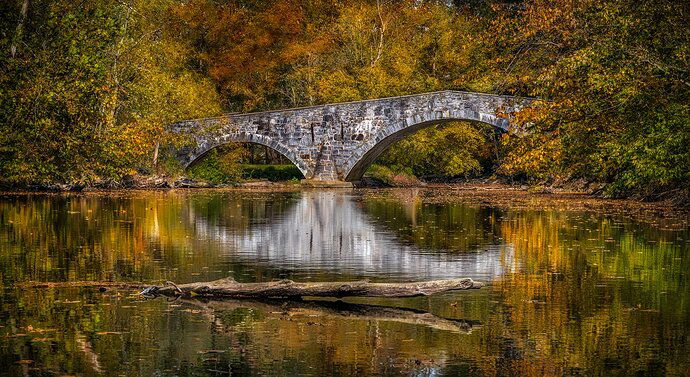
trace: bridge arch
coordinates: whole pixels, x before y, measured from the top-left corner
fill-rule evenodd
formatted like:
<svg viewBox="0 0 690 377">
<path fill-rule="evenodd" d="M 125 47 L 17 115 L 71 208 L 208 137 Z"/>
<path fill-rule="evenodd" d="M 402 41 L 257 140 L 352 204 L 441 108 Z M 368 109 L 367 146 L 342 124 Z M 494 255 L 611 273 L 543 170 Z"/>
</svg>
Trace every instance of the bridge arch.
<svg viewBox="0 0 690 377">
<path fill-rule="evenodd" d="M 390 123 L 377 132 L 375 136 L 352 152 L 348 161 L 344 164 L 343 172 L 344 180 L 350 182 L 360 180 L 370 165 L 392 145 L 412 134 L 429 127 L 456 121 L 461 121 L 473 123 L 487 124 L 505 131 L 509 128 L 509 121 L 504 117 L 496 115 L 482 114 L 475 111 L 447 111 L 443 112 L 431 110 L 416 116 Z"/>
<path fill-rule="evenodd" d="M 287 158 L 290 162 L 296 166 L 305 177 L 309 177 L 312 173 L 308 165 L 303 159 L 299 157 L 295 151 L 289 148 L 282 143 L 264 135 L 258 134 L 239 133 L 235 134 L 227 134 L 220 137 L 214 137 L 199 139 L 196 140 L 196 147 L 189 150 L 185 151 L 182 161 L 183 168 L 186 169 L 190 167 L 200 160 L 210 152 L 218 147 L 232 143 L 252 143 L 266 146 L 278 152 Z"/>
</svg>

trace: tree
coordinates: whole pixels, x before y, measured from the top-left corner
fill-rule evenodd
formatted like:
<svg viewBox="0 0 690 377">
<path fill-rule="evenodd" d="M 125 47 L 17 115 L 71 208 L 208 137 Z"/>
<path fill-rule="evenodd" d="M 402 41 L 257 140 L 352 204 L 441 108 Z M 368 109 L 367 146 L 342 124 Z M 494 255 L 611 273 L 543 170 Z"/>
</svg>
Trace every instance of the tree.
<svg viewBox="0 0 690 377">
<path fill-rule="evenodd" d="M 558 1 L 533 0 L 524 2 L 523 9 L 504 11 L 496 21 L 496 49 L 508 52 L 499 55 L 497 74 L 505 77 L 502 87 L 511 92 L 538 96 L 552 101 L 549 105 L 522 117 L 524 124 L 530 124 L 531 137 L 508 138 L 508 148 L 513 149 L 509 165 L 504 166 L 505 171 L 514 174 L 521 173 L 534 177 L 581 178 L 608 183 L 606 194 L 613 196 L 627 196 L 632 194 L 651 196 L 667 191 L 690 187 L 690 150 L 687 146 L 690 139 L 690 108 L 687 100 L 690 94 L 690 36 L 685 30 L 690 20 L 690 6 L 687 2 L 618 0 Z M 534 164 L 533 157 L 541 154 L 550 164 Z"/>
<path fill-rule="evenodd" d="M 156 144 L 164 138 L 163 126 L 176 119 L 218 113 L 217 96 L 212 83 L 186 67 L 182 58 L 188 49 L 159 20 L 172 4 L 169 0 L 144 1 L 138 0 L 100 0 L 77 4 L 61 0 L 30 2 L 27 12 L 24 8 L 25 3 L 4 5 L 10 9 L 1 16 L 3 25 L 11 24 L 21 13 L 21 38 L 3 38 L 0 56 L 0 135 L 0 183 L 11 185 L 60 182 L 87 183 L 103 180 L 118 180 L 141 169 L 150 171 Z"/>
</svg>

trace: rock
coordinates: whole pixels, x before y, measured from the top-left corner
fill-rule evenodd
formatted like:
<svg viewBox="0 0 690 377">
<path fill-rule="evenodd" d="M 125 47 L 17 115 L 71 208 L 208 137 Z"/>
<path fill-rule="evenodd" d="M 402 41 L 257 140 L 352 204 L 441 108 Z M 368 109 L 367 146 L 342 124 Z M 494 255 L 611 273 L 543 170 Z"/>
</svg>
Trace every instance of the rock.
<svg viewBox="0 0 690 377">
<path fill-rule="evenodd" d="M 261 180 L 263 181 L 258 181 L 244 182 L 238 185 L 241 187 L 250 187 L 248 188 L 255 187 L 268 187 L 276 185 L 272 182 L 267 180 Z"/>
<path fill-rule="evenodd" d="M 183 178 L 173 183 L 173 187 L 176 188 L 208 188 L 215 187 L 213 184 L 206 182 L 195 181 L 191 179 L 187 178 Z"/>
</svg>

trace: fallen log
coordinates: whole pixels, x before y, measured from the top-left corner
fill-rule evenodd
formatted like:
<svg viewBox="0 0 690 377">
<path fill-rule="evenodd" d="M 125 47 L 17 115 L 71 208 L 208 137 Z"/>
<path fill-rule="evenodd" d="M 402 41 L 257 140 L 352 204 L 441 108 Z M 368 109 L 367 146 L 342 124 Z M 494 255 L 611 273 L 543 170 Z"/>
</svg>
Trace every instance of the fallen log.
<svg viewBox="0 0 690 377">
<path fill-rule="evenodd" d="M 397 298 L 402 297 L 426 296 L 443 292 L 457 290 L 477 289 L 482 287 L 482 283 L 476 282 L 469 278 L 417 282 L 395 283 L 371 283 L 367 280 L 348 282 L 297 282 L 286 280 L 258 283 L 240 283 L 231 278 L 227 278 L 209 282 L 201 282 L 177 285 L 171 283 L 166 286 L 153 286 L 144 290 L 141 294 L 192 297 L 196 296 L 208 298 L 292 298 L 309 296 L 316 297 L 351 297 L 356 296 Z"/>
<path fill-rule="evenodd" d="M 214 281 L 192 283 L 177 285 L 172 282 L 167 282 L 161 286 L 130 282 L 89 282 L 85 281 L 71 282 L 37 282 L 33 281 L 17 283 L 14 287 L 23 289 L 32 288 L 74 288 L 127 289 L 144 289 L 140 292 L 145 295 L 156 295 L 210 298 L 292 298 L 309 296 L 318 297 L 352 297 L 356 296 L 369 297 L 406 297 L 425 296 L 448 291 L 474 289 L 480 288 L 484 285 L 469 278 L 417 282 L 391 283 L 371 283 L 367 280 L 348 282 L 296 282 L 289 280 L 283 280 L 259 283 L 240 283 L 231 278 L 226 278 Z"/>
</svg>

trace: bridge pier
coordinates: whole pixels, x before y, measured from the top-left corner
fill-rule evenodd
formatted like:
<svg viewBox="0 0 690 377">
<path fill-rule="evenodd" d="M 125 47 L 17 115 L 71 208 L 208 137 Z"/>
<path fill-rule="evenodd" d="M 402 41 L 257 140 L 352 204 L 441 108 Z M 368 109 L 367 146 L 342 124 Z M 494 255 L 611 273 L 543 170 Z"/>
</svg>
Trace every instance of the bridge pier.
<svg viewBox="0 0 690 377">
<path fill-rule="evenodd" d="M 304 179 L 300 181 L 300 182 L 303 187 L 312 188 L 352 188 L 354 187 L 352 182 L 341 181 L 337 180 L 328 180 L 308 179 Z"/>
</svg>

